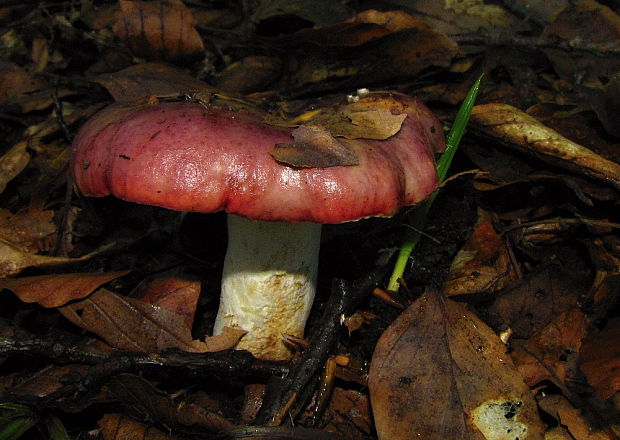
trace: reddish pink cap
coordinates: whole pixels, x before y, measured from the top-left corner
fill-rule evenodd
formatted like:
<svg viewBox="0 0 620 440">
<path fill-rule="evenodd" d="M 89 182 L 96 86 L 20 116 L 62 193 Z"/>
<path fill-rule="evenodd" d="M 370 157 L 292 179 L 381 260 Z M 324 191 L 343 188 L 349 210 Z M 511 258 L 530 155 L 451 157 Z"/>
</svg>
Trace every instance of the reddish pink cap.
<svg viewBox="0 0 620 440">
<path fill-rule="evenodd" d="M 276 161 L 270 153 L 276 144 L 290 143 L 292 129 L 267 125 L 243 113 L 207 108 L 198 103 L 180 102 L 149 104 L 131 107 L 114 104 L 100 111 L 81 128 L 73 144 L 72 169 L 76 185 L 83 194 L 89 196 L 104 196 L 110 194 L 127 201 L 158 206 L 176 210 L 208 213 L 222 210 L 253 219 L 271 221 L 306 221 L 322 223 L 339 223 L 372 216 L 391 216 L 402 206 L 415 204 L 430 195 L 437 185 L 434 154 L 443 149 L 444 143 L 440 123 L 425 106 L 416 100 L 407 97 L 406 117 L 399 132 L 386 140 L 337 139 L 359 157 L 359 165 L 324 168 L 296 168 Z"/>
</svg>

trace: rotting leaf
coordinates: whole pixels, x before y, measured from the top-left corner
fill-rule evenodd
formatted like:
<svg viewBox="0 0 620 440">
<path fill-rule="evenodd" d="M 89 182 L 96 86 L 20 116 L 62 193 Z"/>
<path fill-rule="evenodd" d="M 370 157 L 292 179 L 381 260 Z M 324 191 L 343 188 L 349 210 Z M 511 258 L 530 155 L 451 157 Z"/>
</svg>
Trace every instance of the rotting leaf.
<svg viewBox="0 0 620 440">
<path fill-rule="evenodd" d="M 160 0 L 152 2 L 147 2 L 132 0 L 119 0 L 120 12 L 118 20 L 113 29 L 117 34 L 127 45 L 134 54 L 149 59 L 161 59 L 172 62 L 198 59 L 203 57 L 204 46 L 201 37 L 194 28 L 194 20 L 190 10 L 180 2 Z"/>
<path fill-rule="evenodd" d="M 529 390 L 515 369 L 503 343 L 496 334 L 463 305 L 432 292 L 425 294 L 405 310 L 382 335 L 375 349 L 369 373 L 369 386 L 374 417 L 379 438 L 394 440 L 415 438 L 434 439 L 478 439 L 487 438 L 516 440 L 517 438 L 542 439 L 544 430 Z"/>
<path fill-rule="evenodd" d="M 196 78 L 179 69 L 159 63 L 152 62 L 132 66 L 117 72 L 96 76 L 94 81 L 105 87 L 117 102 L 130 102 L 150 96 L 162 96 L 183 97 L 184 94 L 199 92 L 203 94 L 214 92 L 213 88 Z"/>
<path fill-rule="evenodd" d="M 474 123 L 486 133 L 500 139 L 506 143 L 519 149 L 534 155 L 554 165 L 604 181 L 620 190 L 620 165 L 606 159 L 586 148 L 569 140 L 553 130 L 543 125 L 539 121 L 518 109 L 506 104 L 486 104 L 475 106 L 472 111 L 471 118 Z"/>
<path fill-rule="evenodd" d="M 35 302 L 44 307 L 51 308 L 63 306 L 70 301 L 82 299 L 104 284 L 116 278 L 126 275 L 130 271 L 121 271 L 110 273 L 85 273 L 55 274 L 9 279 L 0 279 L 0 289 L 10 289 L 22 301 L 28 303 Z"/>
<path fill-rule="evenodd" d="M 508 250 L 503 239 L 495 230 L 491 221 L 490 214 L 480 209 L 478 220 L 469 239 L 456 255 L 451 266 L 448 278 L 441 289 L 448 296 L 483 292 L 492 293 L 502 289 L 517 278 L 512 265 Z"/>
<path fill-rule="evenodd" d="M 191 327 L 185 324 L 184 317 L 164 308 L 155 306 L 139 300 L 122 296 L 105 289 L 100 289 L 84 300 L 61 307 L 59 311 L 73 323 L 102 337 L 112 346 L 119 349 L 144 352 L 159 352 L 168 348 L 177 348 L 190 352 L 211 352 L 231 348 L 246 332 L 242 330 L 226 328 L 221 335 L 208 338 L 204 341 L 192 340 Z"/>
<path fill-rule="evenodd" d="M 324 168 L 338 166 L 351 166 L 359 164 L 359 159 L 356 154 L 322 127 L 313 125 L 302 125 L 292 131 L 292 135 L 295 141 L 287 144 L 276 144 L 270 153 L 275 160 L 296 167 L 302 167 L 306 168 L 313 167 Z"/>
</svg>

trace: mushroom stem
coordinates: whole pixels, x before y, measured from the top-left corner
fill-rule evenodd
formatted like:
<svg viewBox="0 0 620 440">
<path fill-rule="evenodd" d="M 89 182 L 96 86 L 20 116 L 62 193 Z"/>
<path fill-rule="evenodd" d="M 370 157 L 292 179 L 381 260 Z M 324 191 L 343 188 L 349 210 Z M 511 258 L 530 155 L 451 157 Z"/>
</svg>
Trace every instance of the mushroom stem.
<svg viewBox="0 0 620 440">
<path fill-rule="evenodd" d="M 214 328 L 214 334 L 219 334 L 225 326 L 244 329 L 249 332 L 238 343 L 237 348 L 251 351 L 257 358 L 269 360 L 281 360 L 290 358 L 292 352 L 284 342 L 282 333 L 302 337 L 304 329 L 315 295 L 321 224 L 304 222 L 294 223 L 254 221 L 235 215 L 228 215 L 229 243 L 224 265 L 220 304 Z"/>
</svg>

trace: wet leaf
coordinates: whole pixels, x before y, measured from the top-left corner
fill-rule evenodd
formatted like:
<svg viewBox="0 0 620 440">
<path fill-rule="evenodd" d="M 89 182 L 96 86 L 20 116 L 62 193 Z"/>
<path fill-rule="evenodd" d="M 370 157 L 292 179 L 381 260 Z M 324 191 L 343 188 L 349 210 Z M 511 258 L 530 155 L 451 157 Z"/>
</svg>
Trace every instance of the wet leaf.
<svg viewBox="0 0 620 440">
<path fill-rule="evenodd" d="M 117 102 L 130 102 L 150 96 L 175 97 L 182 98 L 185 94 L 197 92 L 207 93 L 214 90 L 212 87 L 179 69 L 159 63 L 146 63 L 135 65 L 113 73 L 100 75 L 94 78 L 95 81 L 105 87 Z"/>
<path fill-rule="evenodd" d="M 580 367 L 582 371 L 586 376 L 590 385 L 595 389 L 597 394 L 600 399 L 604 400 L 608 399 L 620 390 L 620 346 L 617 341 L 620 341 L 620 319 L 616 318 L 609 321 L 602 331 L 592 334 L 584 340 L 579 354 L 580 358 Z"/>
<path fill-rule="evenodd" d="M 327 427 L 328 431 L 339 433 L 347 438 L 361 438 L 360 433 L 368 438 L 372 438 L 371 408 L 369 399 L 367 395 L 358 391 L 339 387 L 335 387 L 333 391 L 331 399 L 324 418 L 329 420 Z"/>
<path fill-rule="evenodd" d="M 104 440 L 175 440 L 174 436 L 165 433 L 154 427 L 143 424 L 127 417 L 123 415 L 115 414 L 105 414 L 102 419 L 98 421 L 99 428 Z"/>
<path fill-rule="evenodd" d="M 135 55 L 150 59 L 160 59 L 174 62 L 179 61 L 195 60 L 203 57 L 204 46 L 201 37 L 194 28 L 194 20 L 190 10 L 180 2 L 160 0 L 149 2 L 134 0 L 120 0 L 120 13 L 114 30 Z"/>
<path fill-rule="evenodd" d="M 10 279 L 0 279 L 0 289 L 8 289 L 12 291 L 23 301 L 29 303 L 35 302 L 44 307 L 49 308 L 59 307 L 64 305 L 70 301 L 81 299 L 87 296 L 102 285 L 116 278 L 126 275 L 130 271 L 120 271 L 122 272 L 104 273 L 82 273 L 60 274 L 44 275 Z"/>
<path fill-rule="evenodd" d="M 479 210 L 478 220 L 468 241 L 459 251 L 455 257 L 450 269 L 450 273 L 441 290 L 447 295 L 453 295 L 468 294 L 484 292 L 489 293 L 496 292 L 504 288 L 511 282 L 517 280 L 506 244 L 502 238 L 494 229 L 489 213 Z"/>
<path fill-rule="evenodd" d="M 369 373 L 369 386 L 376 427 L 380 439 L 409 439 L 418 437 L 428 439 L 515 439 L 520 438 L 543 439 L 543 427 L 528 388 L 513 366 L 505 346 L 495 334 L 463 305 L 434 293 L 427 293 L 405 310 L 382 335 L 375 349 Z"/>
<path fill-rule="evenodd" d="M 192 340 L 191 327 L 185 324 L 184 317 L 172 311 L 131 298 L 121 296 L 105 289 L 100 289 L 84 300 L 61 307 L 59 311 L 68 319 L 75 324 L 98 335 L 112 346 L 119 349 L 152 353 L 159 352 L 168 348 L 177 348 L 190 352 L 202 352 L 217 351 L 233 347 L 245 331 L 225 328 L 221 335 L 208 338 L 204 341 Z"/>
<path fill-rule="evenodd" d="M 471 118 L 484 132 L 498 138 L 509 145 L 534 155 L 550 163 L 587 176 L 604 181 L 620 190 L 620 165 L 603 158 L 590 150 L 565 138 L 555 131 L 545 126 L 529 115 L 509 105 L 503 104 L 487 104 L 474 107 Z"/>
<path fill-rule="evenodd" d="M 276 144 L 270 153 L 277 161 L 282 162 L 295 167 L 312 167 L 323 168 L 337 166 L 350 166 L 359 164 L 359 160 L 356 154 L 336 139 L 326 130 L 320 126 L 308 125 L 302 125 L 292 131 L 292 135 L 295 141 L 287 144 Z"/>
</svg>

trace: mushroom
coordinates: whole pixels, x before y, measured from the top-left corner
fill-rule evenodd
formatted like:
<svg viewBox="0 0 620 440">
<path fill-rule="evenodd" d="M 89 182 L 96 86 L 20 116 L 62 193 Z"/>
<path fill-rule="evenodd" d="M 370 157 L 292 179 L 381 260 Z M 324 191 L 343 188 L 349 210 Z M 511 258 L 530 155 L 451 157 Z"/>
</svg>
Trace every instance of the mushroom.
<svg viewBox="0 0 620 440">
<path fill-rule="evenodd" d="M 443 149 L 443 135 L 438 121 L 421 102 L 403 95 L 396 95 L 392 111 L 406 114 L 399 131 L 386 140 L 337 138 L 340 144 L 356 155 L 359 164 L 352 166 L 310 167 L 301 168 L 279 162 L 270 154 L 275 146 L 292 142 L 292 128 L 266 124 L 252 112 L 235 111 L 223 106 L 207 106 L 190 102 L 161 102 L 137 105 L 111 104 L 86 122 L 74 140 L 72 154 L 72 170 L 76 186 L 83 195 L 100 197 L 111 194 L 123 200 L 176 210 L 206 213 L 224 210 L 228 213 L 228 247 L 224 266 L 219 309 L 213 332 L 219 334 L 225 326 L 241 328 L 248 332 L 238 343 L 238 348 L 249 350 L 258 358 L 274 360 L 288 359 L 292 353 L 281 334 L 302 337 L 315 293 L 321 224 L 347 222 L 373 216 L 393 216 L 402 206 L 416 204 L 432 193 L 437 186 L 434 153 Z"/>
</svg>

